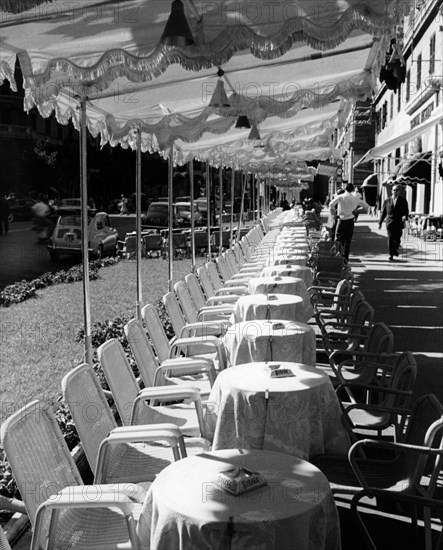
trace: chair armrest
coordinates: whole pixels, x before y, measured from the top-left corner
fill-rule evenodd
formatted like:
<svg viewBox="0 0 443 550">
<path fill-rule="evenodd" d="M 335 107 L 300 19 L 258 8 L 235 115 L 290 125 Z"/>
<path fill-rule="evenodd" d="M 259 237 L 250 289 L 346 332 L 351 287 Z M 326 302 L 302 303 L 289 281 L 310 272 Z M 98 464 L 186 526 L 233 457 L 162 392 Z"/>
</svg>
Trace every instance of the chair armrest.
<svg viewBox="0 0 443 550">
<path fill-rule="evenodd" d="M 107 508 L 120 511 L 124 514 L 131 544 L 135 549 L 138 545 L 138 539 L 136 531 L 136 523 L 133 512 L 144 500 L 147 494 L 144 488 L 139 485 L 131 484 L 139 494 L 137 499 L 133 488 L 131 497 L 127 490 L 128 484 L 113 484 L 109 485 L 94 485 L 75 487 L 67 487 L 41 504 L 38 509 L 35 518 L 34 531 L 31 544 L 31 550 L 39 550 L 42 537 L 46 539 L 46 533 L 42 533 L 46 528 L 46 522 L 44 518 L 46 512 L 51 512 L 51 526 L 56 524 L 58 514 L 61 509 L 68 509 L 79 508 L 88 509 Z M 91 489 L 93 489 L 94 498 L 88 497 L 91 493 Z"/>
<path fill-rule="evenodd" d="M 229 304 L 234 304 L 238 301 L 239 295 L 231 294 L 223 295 L 219 294 L 211 297 L 206 300 L 206 303 L 209 307 L 210 305 Z"/>
<path fill-rule="evenodd" d="M 224 283 L 223 287 L 225 288 L 229 288 L 236 287 L 234 288 L 241 287 L 247 287 L 247 279 L 249 279 L 250 278 L 246 278 L 244 275 L 240 278 L 234 279 L 230 279 Z M 245 280 L 244 284 L 240 281 L 242 281 Z"/>
<path fill-rule="evenodd" d="M 184 326 L 181 330 L 180 334 L 180 338 L 189 337 L 191 336 L 196 337 L 197 332 L 204 333 L 200 336 L 205 339 L 214 338 L 218 336 L 224 335 L 232 323 L 224 319 L 223 320 L 205 321 L 199 321 L 195 323 L 189 323 Z"/>
<path fill-rule="evenodd" d="M 226 305 L 221 305 L 205 306 L 198 311 L 197 318 L 197 322 L 207 322 L 213 320 L 223 320 L 229 317 L 233 313 L 235 305 L 231 304 Z"/>
<path fill-rule="evenodd" d="M 386 353 L 378 353 L 368 352 L 360 350 L 348 350 L 344 349 L 342 350 L 334 350 L 330 356 L 329 359 L 337 365 L 345 361 L 355 361 L 355 359 L 367 359 L 374 358 L 381 359 L 388 358 L 392 357 L 392 354 Z M 349 357 L 349 359 L 344 359 L 344 361 L 334 361 L 341 355 L 345 357 Z"/>
<path fill-rule="evenodd" d="M 154 377 L 154 381 L 153 385 L 156 386 L 164 384 L 165 377 L 166 378 L 174 376 L 178 377 L 182 376 L 206 373 L 211 387 L 213 386 L 216 376 L 214 365 L 209 363 L 205 360 L 201 361 L 198 360 L 188 363 L 175 362 L 171 360 L 165 364 L 164 363 L 157 368 Z"/>
<path fill-rule="evenodd" d="M 135 401 L 142 399 L 145 400 L 152 400 L 157 401 L 161 400 L 165 401 L 169 400 L 170 401 L 187 400 L 195 402 L 201 400 L 200 394 L 200 390 L 191 384 L 188 386 L 159 386 L 147 388 L 140 391 Z"/>
<path fill-rule="evenodd" d="M 205 336 L 203 337 L 194 337 L 182 338 L 176 339 L 170 348 L 170 357 L 173 358 L 175 353 L 181 348 L 185 347 L 184 348 L 196 346 L 207 346 L 211 348 L 216 352 L 219 362 L 219 369 L 222 370 L 226 367 L 226 361 L 225 356 L 224 349 L 219 339 L 213 336 Z"/>
<path fill-rule="evenodd" d="M 356 456 L 362 449 L 366 448 L 390 450 L 397 452 L 402 451 L 410 452 L 416 454 L 424 454 L 429 457 L 435 457 L 439 456 L 443 457 L 443 449 L 439 448 L 433 448 L 425 446 L 420 446 L 403 443 L 383 441 L 379 440 L 363 439 L 353 444 L 350 449 L 348 454 L 348 458 L 352 468 L 363 489 L 370 491 L 371 489 L 360 467 Z M 381 464 L 383 461 L 379 461 Z"/>
<path fill-rule="evenodd" d="M 112 447 L 122 444 L 135 443 L 142 443 L 163 441 L 167 443 L 171 446 L 173 455 L 175 460 L 180 460 L 180 454 L 179 450 L 183 443 L 183 437 L 178 427 L 171 423 L 163 423 L 150 426 L 145 424 L 121 427 L 116 428 L 111 431 L 110 435 L 101 442 L 98 453 L 95 475 L 94 479 L 95 483 L 106 483 L 106 474 L 109 457 Z"/>
<path fill-rule="evenodd" d="M 219 289 L 215 292 L 215 296 L 228 295 L 243 295 L 248 294 L 248 291 L 247 286 L 243 285 L 244 286 L 235 286 L 223 287 Z"/>
</svg>

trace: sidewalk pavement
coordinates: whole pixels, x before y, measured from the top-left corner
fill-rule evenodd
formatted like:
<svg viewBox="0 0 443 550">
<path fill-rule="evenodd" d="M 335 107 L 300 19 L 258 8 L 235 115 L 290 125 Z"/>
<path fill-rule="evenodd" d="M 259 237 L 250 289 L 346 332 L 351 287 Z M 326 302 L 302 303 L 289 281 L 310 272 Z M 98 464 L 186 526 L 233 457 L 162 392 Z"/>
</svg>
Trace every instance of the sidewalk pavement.
<svg viewBox="0 0 443 550">
<path fill-rule="evenodd" d="M 355 285 L 365 294 L 367 301 L 375 308 L 375 322 L 384 321 L 394 333 L 394 351 L 411 351 L 417 359 L 418 373 L 415 391 L 416 396 L 432 392 L 443 402 L 443 241 L 431 242 L 407 235 L 405 230 L 399 257 L 393 261 L 389 261 L 386 229 L 384 225 L 378 230 L 378 218 L 367 215 L 360 215 L 355 226 L 349 261 L 355 280 Z"/>
</svg>

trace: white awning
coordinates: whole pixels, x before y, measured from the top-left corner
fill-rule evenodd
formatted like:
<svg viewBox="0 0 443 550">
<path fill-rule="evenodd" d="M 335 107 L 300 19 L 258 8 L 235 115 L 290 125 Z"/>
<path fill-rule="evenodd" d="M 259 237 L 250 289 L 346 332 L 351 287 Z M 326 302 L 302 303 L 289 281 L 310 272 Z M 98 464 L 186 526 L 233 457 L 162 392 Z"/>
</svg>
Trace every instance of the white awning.
<svg viewBox="0 0 443 550">
<path fill-rule="evenodd" d="M 428 129 L 443 121 L 443 113 L 439 108 L 428 120 L 406 133 L 396 137 L 386 142 L 376 146 L 369 150 L 354 166 L 354 168 L 364 163 L 375 159 L 384 157 L 396 149 L 402 146 L 423 134 Z"/>
</svg>

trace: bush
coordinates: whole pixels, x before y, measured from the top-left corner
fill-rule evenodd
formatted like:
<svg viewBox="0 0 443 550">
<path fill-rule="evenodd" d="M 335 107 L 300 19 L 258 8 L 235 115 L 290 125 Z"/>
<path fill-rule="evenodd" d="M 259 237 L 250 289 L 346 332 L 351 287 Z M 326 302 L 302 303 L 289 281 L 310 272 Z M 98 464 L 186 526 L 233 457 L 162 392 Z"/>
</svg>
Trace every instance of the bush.
<svg viewBox="0 0 443 550">
<path fill-rule="evenodd" d="M 37 296 L 36 291 L 43 288 L 56 284 L 76 282 L 83 280 L 83 270 L 82 265 L 77 265 L 67 270 L 61 270 L 53 274 L 48 272 L 31 281 L 22 281 L 6 286 L 0 293 L 0 306 L 4 307 L 8 307 L 13 304 L 22 302 L 26 300 Z M 90 280 L 96 280 L 98 277 L 98 269 L 114 264 L 120 260 L 116 258 L 104 258 L 104 259 L 92 261 L 89 265 L 90 273 Z"/>
</svg>

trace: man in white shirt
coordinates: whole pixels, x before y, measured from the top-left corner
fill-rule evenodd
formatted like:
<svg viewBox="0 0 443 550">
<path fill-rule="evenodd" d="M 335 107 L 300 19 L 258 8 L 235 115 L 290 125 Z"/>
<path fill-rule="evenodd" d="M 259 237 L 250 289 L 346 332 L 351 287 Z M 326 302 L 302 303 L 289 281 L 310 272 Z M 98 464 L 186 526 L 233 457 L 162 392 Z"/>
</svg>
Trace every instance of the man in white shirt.
<svg viewBox="0 0 443 550">
<path fill-rule="evenodd" d="M 350 183 L 346 185 L 345 192 L 332 200 L 329 205 L 332 212 L 335 206 L 337 206 L 338 223 L 337 224 L 335 239 L 343 244 L 344 250 L 344 256 L 349 260 L 350 246 L 354 230 L 355 212 L 360 206 L 365 209 L 369 209 L 369 205 L 364 201 L 353 194 L 354 188 L 354 184 Z"/>
</svg>

